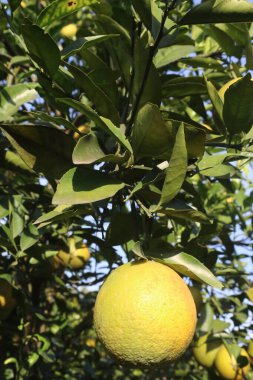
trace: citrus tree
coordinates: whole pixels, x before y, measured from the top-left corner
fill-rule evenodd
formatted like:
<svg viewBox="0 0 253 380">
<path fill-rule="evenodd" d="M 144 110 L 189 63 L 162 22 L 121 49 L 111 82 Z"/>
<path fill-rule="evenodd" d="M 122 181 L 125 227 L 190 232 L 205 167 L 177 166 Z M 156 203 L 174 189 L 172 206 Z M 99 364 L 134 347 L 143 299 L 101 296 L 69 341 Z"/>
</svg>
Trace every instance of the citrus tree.
<svg viewBox="0 0 253 380">
<path fill-rule="evenodd" d="M 253 202 L 251 160 L 253 156 L 253 82 L 250 74 L 253 69 L 253 3 L 245 0 L 204 0 L 200 1 L 164 0 L 40 0 L 10 0 L 2 2 L 0 12 L 0 89 L 0 218 L 0 378 L 4 380 L 19 379 L 65 380 L 111 379 L 185 379 L 189 380 L 252 379 L 253 344 L 252 207 Z M 138 337 L 144 339 L 138 353 L 141 357 L 147 350 L 143 335 L 153 337 L 152 350 L 154 357 L 165 342 L 161 321 L 164 294 L 158 293 L 156 316 L 152 323 L 144 324 L 145 308 L 124 317 L 126 326 L 131 318 L 135 321 L 134 329 L 123 343 L 131 358 L 121 365 L 115 352 L 125 326 L 114 325 L 116 311 L 135 300 L 139 284 L 145 286 L 146 297 L 161 280 L 166 270 L 174 287 L 165 288 L 173 301 L 173 317 L 168 321 L 173 335 L 175 352 L 163 366 L 142 366 L 135 353 Z M 103 303 L 102 292 L 95 309 L 97 334 L 93 326 L 94 305 L 100 285 L 113 269 L 131 260 L 152 269 L 151 281 L 141 269 L 123 279 L 116 270 L 113 280 L 107 282 L 109 305 Z M 100 341 L 106 336 L 114 342 L 106 352 Z M 189 305 L 186 310 L 181 295 L 185 292 Z M 191 300 L 193 295 L 199 320 L 195 323 L 196 310 Z M 180 345 L 182 336 L 187 336 L 183 350 Z M 106 334 L 100 328 L 106 320 Z M 189 293 L 182 280 L 191 288 Z"/>
</svg>

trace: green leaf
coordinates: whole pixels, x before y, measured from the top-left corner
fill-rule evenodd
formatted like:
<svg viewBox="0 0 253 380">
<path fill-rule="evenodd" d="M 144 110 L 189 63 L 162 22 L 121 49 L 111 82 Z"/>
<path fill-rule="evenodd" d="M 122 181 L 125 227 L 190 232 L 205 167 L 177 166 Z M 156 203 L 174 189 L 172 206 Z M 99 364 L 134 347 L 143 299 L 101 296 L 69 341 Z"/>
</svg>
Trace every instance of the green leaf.
<svg viewBox="0 0 253 380">
<path fill-rule="evenodd" d="M 226 130 L 223 124 L 223 103 L 221 97 L 220 97 L 218 92 L 214 86 L 210 81 L 206 81 L 206 84 L 209 96 L 216 111 L 219 118 L 219 125 L 216 124 L 217 132 L 220 134 L 226 134 Z"/>
<path fill-rule="evenodd" d="M 16 84 L 16 85 L 5 87 L 0 93 L 0 122 L 5 121 L 11 120 L 11 116 L 15 114 L 19 109 L 20 106 L 35 99 L 38 95 L 36 91 L 30 85 L 26 84 Z"/>
<path fill-rule="evenodd" d="M 20 6 L 21 0 L 8 0 L 8 2 L 10 6 L 12 12 L 13 12 Z"/>
<path fill-rule="evenodd" d="M 69 70 L 74 77 L 76 82 L 77 82 L 80 89 L 83 90 L 88 99 L 93 102 L 99 114 L 112 120 L 114 124 L 119 125 L 119 115 L 117 110 L 113 104 L 111 100 L 103 91 L 103 90 L 94 83 L 91 78 L 80 69 L 70 64 L 66 64 Z"/>
<path fill-rule="evenodd" d="M 201 311 L 201 315 L 197 323 L 197 329 L 201 332 L 211 332 L 214 320 L 214 313 L 212 308 L 209 303 L 210 302 L 206 302 L 204 306 L 202 307 Z"/>
<path fill-rule="evenodd" d="M 53 116 L 43 112 L 37 111 L 35 112 L 30 112 L 29 114 L 35 117 L 36 120 L 40 119 L 40 120 L 44 121 L 53 125 L 57 125 L 61 127 L 64 126 L 68 131 L 68 129 L 78 133 L 79 131 L 77 127 L 69 121 L 63 117 Z"/>
<path fill-rule="evenodd" d="M 206 94 L 207 92 L 204 79 L 200 77 L 174 77 L 163 82 L 162 89 L 166 97 L 183 97 L 200 94 Z"/>
<path fill-rule="evenodd" d="M 146 65 L 149 59 L 149 53 L 144 43 L 140 38 L 135 39 L 134 52 L 134 60 L 133 64 L 134 70 L 134 75 L 132 96 L 132 100 L 133 104 L 134 104 L 139 93 L 141 89 Z M 148 102 L 160 105 L 161 99 L 161 83 L 158 71 L 152 62 L 150 69 L 149 74 L 146 80 L 143 90 L 140 102 L 139 108 Z"/>
<path fill-rule="evenodd" d="M 154 58 L 154 65 L 159 69 L 170 64 L 171 63 L 176 61 L 180 59 L 181 58 L 185 57 L 191 53 L 195 51 L 195 47 L 192 45 L 175 45 L 173 46 L 166 47 L 164 48 L 160 48 Z"/>
<path fill-rule="evenodd" d="M 251 78 L 250 74 L 237 81 L 230 86 L 225 93 L 224 100 L 223 116 L 224 122 L 228 130 L 231 135 L 243 132 L 247 133 L 252 126 L 253 122 L 253 82 Z"/>
<path fill-rule="evenodd" d="M 4 131 L 5 135 L 14 148 L 29 168 L 39 172 L 43 172 L 46 177 L 59 179 L 72 165 L 72 153 L 74 146 L 74 142 L 71 137 L 57 129 L 38 125 L 14 125 L 16 124 L 8 125 L 1 125 L 1 127 Z"/>
<path fill-rule="evenodd" d="M 85 169 L 79 168 L 72 168 L 62 177 L 58 186 L 55 194 L 53 198 L 53 204 L 64 204 L 66 205 L 91 203 L 94 202 L 111 197 L 114 195 L 126 185 L 115 178 L 102 172 L 98 171 L 93 171 Z"/>
<path fill-rule="evenodd" d="M 77 110 L 91 120 L 100 127 L 105 130 L 111 135 L 115 138 L 131 153 L 132 153 L 132 148 L 128 140 L 125 135 L 121 130 L 121 129 L 115 126 L 109 119 L 102 117 L 101 117 L 90 107 L 89 106 L 75 100 L 67 98 L 65 99 L 60 98 L 62 99 L 58 99 L 58 102 L 61 102 L 67 104 Z"/>
<path fill-rule="evenodd" d="M 166 122 L 166 128 L 169 132 L 173 142 L 175 141 L 176 136 L 179 126 L 183 123 L 185 131 L 185 136 L 188 158 L 194 158 L 203 156 L 205 149 L 206 131 L 203 126 L 202 126 L 190 119 L 184 116 L 178 115 L 168 111 L 165 115 L 164 119 Z"/>
<path fill-rule="evenodd" d="M 133 253 L 139 258 L 143 259 L 147 261 L 148 260 L 145 255 L 140 242 L 138 242 L 140 241 L 136 242 L 132 248 Z"/>
<path fill-rule="evenodd" d="M 253 22 L 253 4 L 246 0 L 209 0 L 193 8 L 181 19 L 180 24 L 183 25 L 197 24 L 214 23 L 224 23 L 247 22 Z"/>
<path fill-rule="evenodd" d="M 161 263 L 167 265 L 176 271 L 195 280 L 205 283 L 221 290 L 223 287 L 222 283 L 215 277 L 209 269 L 202 264 L 199 260 L 192 256 L 183 252 L 178 254 L 170 256 L 164 255 L 162 254 L 160 258 L 152 257 L 152 259 Z"/>
<path fill-rule="evenodd" d="M 35 221 L 34 224 L 40 224 L 38 228 L 40 228 L 45 225 L 50 223 L 57 222 L 61 221 L 65 219 L 72 218 L 78 215 L 80 211 L 78 210 L 80 209 L 75 209 L 68 205 L 59 205 L 53 210 L 48 212 L 44 214 Z M 83 211 L 82 209 L 81 212 Z"/>
<path fill-rule="evenodd" d="M 112 38 L 118 37 L 120 35 L 114 34 L 111 34 L 107 35 L 103 35 L 89 36 L 78 39 L 75 41 L 71 43 L 64 48 L 61 53 L 63 59 L 67 58 L 68 56 L 73 55 L 85 49 L 87 49 L 96 45 L 97 44 Z"/>
<path fill-rule="evenodd" d="M 174 219 L 178 221 L 178 223 L 185 221 L 192 221 L 201 223 L 210 224 L 210 221 L 207 215 L 200 211 L 193 208 L 181 201 L 177 200 L 172 200 L 166 207 L 159 209 L 159 213 L 166 215 L 171 219 Z"/>
<path fill-rule="evenodd" d="M 54 22 L 73 13 L 82 8 L 98 2 L 98 0 L 72 0 L 68 1 L 64 0 L 57 0 L 52 2 L 52 3 L 42 10 L 37 19 L 37 24 L 41 26 L 41 27 L 53 25 Z"/>
<path fill-rule="evenodd" d="M 25 230 L 23 232 L 21 236 L 20 243 L 21 250 L 24 251 L 31 247 L 32 246 L 38 241 L 39 237 L 39 233 L 37 228 L 31 224 L 29 224 Z"/>
<path fill-rule="evenodd" d="M 19 155 L 14 152 L 10 150 L 6 150 L 8 151 L 4 151 L 0 152 L 0 163 L 3 158 L 4 163 L 3 164 L 4 167 L 16 172 L 27 173 L 25 174 L 30 174 L 33 172 L 32 171 L 25 163 L 20 157 Z"/>
<path fill-rule="evenodd" d="M 121 209 L 123 210 L 117 211 L 113 211 L 110 219 L 110 223 L 107 230 L 106 235 L 106 239 L 107 243 L 114 246 L 123 244 L 128 242 L 134 239 L 137 233 L 136 228 L 139 227 L 135 224 L 138 223 L 134 218 L 132 214 L 128 212 L 126 208 Z"/>
<path fill-rule="evenodd" d="M 236 170 L 234 167 L 230 165 L 220 164 L 221 165 L 217 165 L 212 168 L 204 169 L 203 169 L 199 172 L 203 175 L 213 177 L 223 177 L 228 175 L 232 176 L 235 172 Z"/>
<path fill-rule="evenodd" d="M 111 154 L 105 154 L 100 147 L 99 143 L 96 136 L 97 135 L 89 134 L 82 137 L 78 140 L 77 144 L 74 149 L 73 154 L 73 164 L 90 164 L 96 162 L 108 162 L 121 163 L 126 162 L 129 157 L 129 153 L 122 156 Z"/>
<path fill-rule="evenodd" d="M 14 239 L 23 231 L 25 224 L 25 217 L 24 208 L 22 204 L 22 195 L 15 195 L 13 196 L 13 200 L 14 201 L 10 202 L 9 208 L 10 206 L 10 231 L 13 239 Z"/>
<path fill-rule="evenodd" d="M 157 206 L 149 208 L 151 212 L 157 211 L 160 207 L 166 203 L 170 202 L 177 195 L 181 188 L 185 178 L 187 169 L 187 162 L 188 164 L 187 156 L 187 152 L 185 139 L 184 126 L 182 123 L 178 130 L 176 137 L 175 143 L 169 163 L 169 166 L 166 170 L 166 174 L 164 183 L 162 188 L 162 192 L 160 200 Z"/>
<path fill-rule="evenodd" d="M 45 33 L 43 29 L 36 25 L 33 25 L 27 18 L 21 28 L 21 31 L 31 58 L 39 65 L 39 67 L 45 70 L 52 76 L 57 72 L 60 62 L 61 57 L 59 49 L 57 45 L 48 33 Z"/>
<path fill-rule="evenodd" d="M 132 0 L 133 5 L 147 29 L 151 29 L 152 24 L 151 9 L 151 1 L 153 0 Z"/>
<path fill-rule="evenodd" d="M 134 154 L 136 158 L 149 157 L 158 157 L 162 155 L 166 155 L 168 151 L 172 152 L 171 151 L 173 147 L 173 139 L 169 132 L 167 131 L 166 126 L 161 113 L 158 106 L 150 103 L 148 103 L 142 107 L 139 111 L 135 122 L 133 127 L 132 142 Z M 169 157 L 169 153 L 167 156 Z"/>
</svg>

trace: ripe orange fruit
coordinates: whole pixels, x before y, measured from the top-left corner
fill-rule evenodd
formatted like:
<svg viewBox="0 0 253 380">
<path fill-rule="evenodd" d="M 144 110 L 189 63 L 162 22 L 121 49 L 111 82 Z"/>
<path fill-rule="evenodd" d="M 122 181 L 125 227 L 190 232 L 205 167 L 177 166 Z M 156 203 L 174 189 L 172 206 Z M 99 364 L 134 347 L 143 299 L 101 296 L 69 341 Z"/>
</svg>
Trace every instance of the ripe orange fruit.
<svg viewBox="0 0 253 380">
<path fill-rule="evenodd" d="M 243 380 L 249 371 L 250 367 L 250 365 L 248 361 L 248 363 L 245 367 L 241 368 L 239 366 L 234 356 L 231 357 L 229 353 L 224 345 L 222 345 L 217 354 L 215 360 L 214 364 L 216 369 L 218 373 L 223 379 L 228 380 Z M 249 361 L 249 357 L 245 349 L 242 348 L 240 354 L 242 356 L 246 357 Z"/>
<path fill-rule="evenodd" d="M 112 356 L 123 363 L 141 367 L 153 368 L 176 360 L 184 353 L 191 341 L 195 330 L 196 322 L 196 308 L 192 295 L 184 281 L 173 269 L 154 261 L 140 261 L 125 264 L 114 270 L 108 277 L 99 291 L 95 305 L 94 316 L 94 324 L 98 337 Z"/>
<path fill-rule="evenodd" d="M 81 245 L 78 249 L 76 246 L 75 241 L 72 237 L 68 239 L 69 243 L 69 252 L 65 252 L 64 250 L 59 250 L 58 254 L 52 258 L 51 263 L 54 268 L 57 269 L 62 266 L 67 267 L 73 270 L 78 270 L 83 268 L 86 264 L 90 257 L 90 253 L 88 248 L 85 244 L 81 244 Z"/>
<path fill-rule="evenodd" d="M 201 336 L 195 344 L 194 343 L 193 349 L 193 353 L 195 358 L 198 362 L 200 364 L 205 367 L 210 368 L 212 367 L 216 356 L 221 346 L 221 342 L 219 338 L 210 337 L 209 334 L 204 334 L 206 335 Z"/>
</svg>

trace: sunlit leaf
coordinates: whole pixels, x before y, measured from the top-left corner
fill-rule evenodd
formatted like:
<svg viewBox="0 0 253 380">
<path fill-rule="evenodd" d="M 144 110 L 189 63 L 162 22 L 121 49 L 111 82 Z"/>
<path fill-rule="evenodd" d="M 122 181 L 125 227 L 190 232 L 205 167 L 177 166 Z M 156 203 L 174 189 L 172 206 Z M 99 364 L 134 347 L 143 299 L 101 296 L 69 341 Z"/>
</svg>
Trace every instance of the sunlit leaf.
<svg viewBox="0 0 253 380">
<path fill-rule="evenodd" d="M 53 204 L 60 204 L 69 205 L 90 203 L 111 197 L 117 193 L 121 189 L 126 185 L 113 177 L 102 172 L 92 170 L 77 168 L 71 168 L 61 179 L 56 192 L 53 198 Z"/>
</svg>

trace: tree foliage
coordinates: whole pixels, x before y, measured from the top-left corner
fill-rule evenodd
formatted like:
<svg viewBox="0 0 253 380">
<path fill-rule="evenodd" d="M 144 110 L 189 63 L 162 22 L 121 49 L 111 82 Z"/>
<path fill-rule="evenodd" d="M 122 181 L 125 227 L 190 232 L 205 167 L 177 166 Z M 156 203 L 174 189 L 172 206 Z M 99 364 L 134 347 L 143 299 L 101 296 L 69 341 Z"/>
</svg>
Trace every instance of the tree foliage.
<svg viewBox="0 0 253 380">
<path fill-rule="evenodd" d="M 93 308 L 98 287 L 111 269 L 132 258 L 151 258 L 171 267 L 186 277 L 186 283 L 201 288 L 204 304 L 200 310 L 195 342 L 204 333 L 224 341 L 230 352 L 239 355 L 238 345 L 246 347 L 252 335 L 253 296 L 252 269 L 252 193 L 250 162 L 253 156 L 253 83 L 250 72 L 253 68 L 253 4 L 245 0 L 202 0 L 198 5 L 193 1 L 121 0 L 54 0 L 10 0 L 2 3 L 0 11 L 0 184 L 0 244 L 1 248 L 0 277 L 12 285 L 18 304 L 0 323 L 0 379 L 24 379 L 178 379 L 205 380 L 218 378 L 212 369 L 208 371 L 197 363 L 190 347 L 180 361 L 166 368 L 148 373 L 144 370 L 121 367 L 107 355 L 96 338 L 92 320 Z M 90 247 L 91 259 L 81 271 L 52 267 L 52 258 L 61 249 L 68 251 L 68 237 L 73 237 L 78 244 L 84 242 Z M 61 28 L 70 24 L 77 25 L 77 35 L 65 36 Z M 237 78 L 230 86 L 222 87 Z"/>
</svg>

